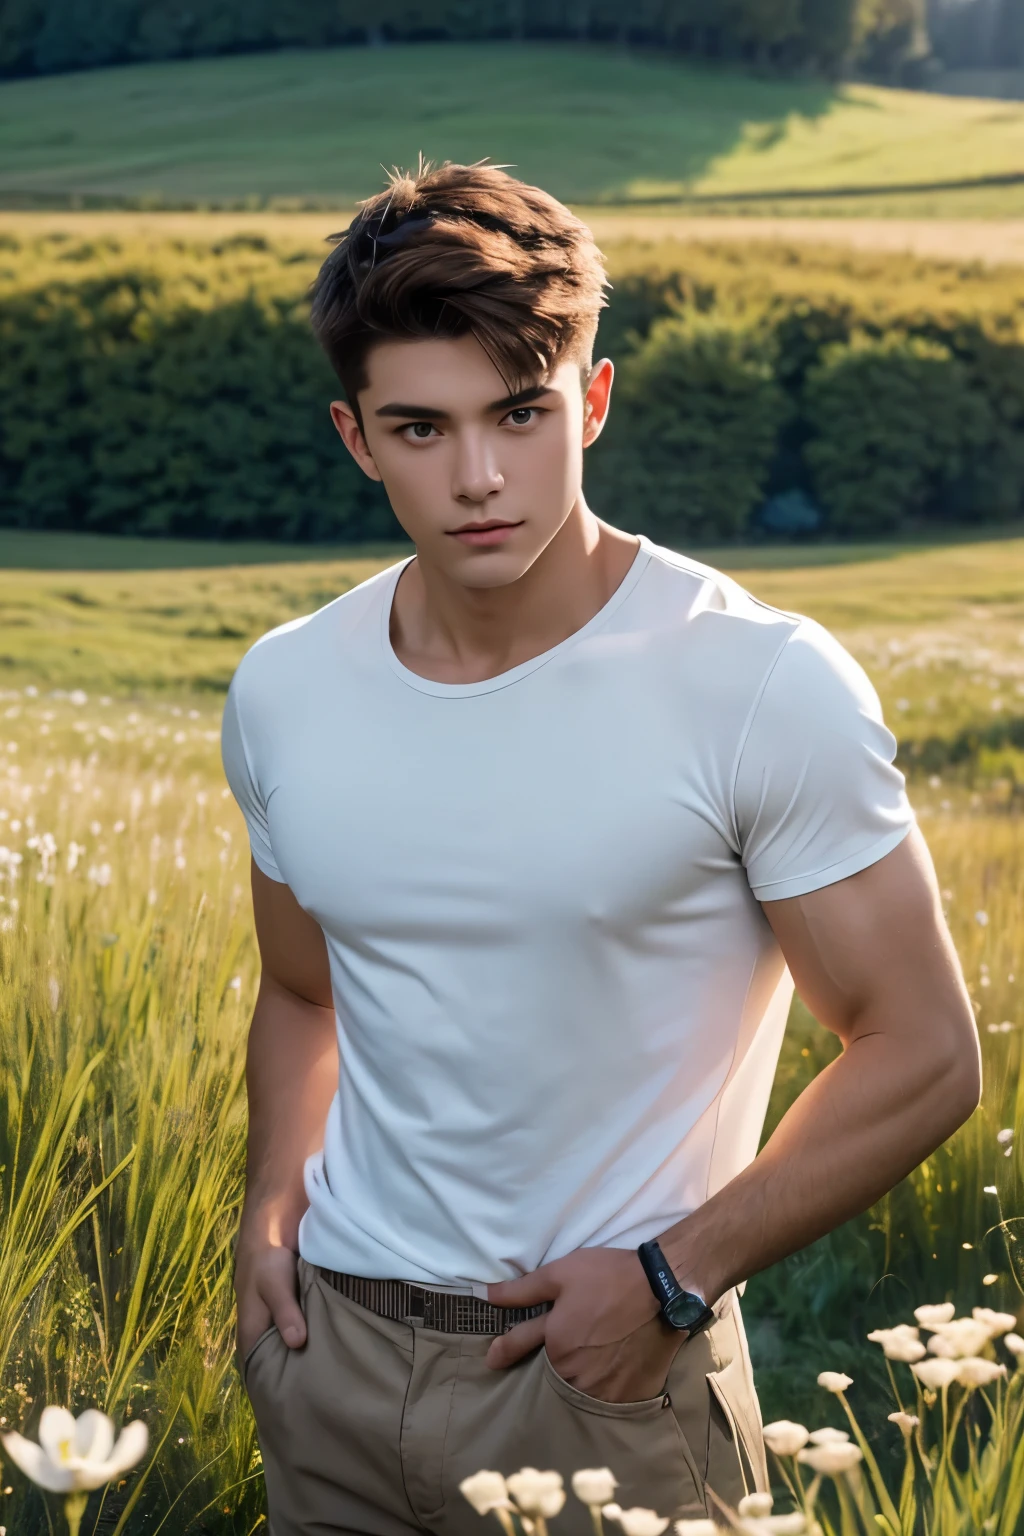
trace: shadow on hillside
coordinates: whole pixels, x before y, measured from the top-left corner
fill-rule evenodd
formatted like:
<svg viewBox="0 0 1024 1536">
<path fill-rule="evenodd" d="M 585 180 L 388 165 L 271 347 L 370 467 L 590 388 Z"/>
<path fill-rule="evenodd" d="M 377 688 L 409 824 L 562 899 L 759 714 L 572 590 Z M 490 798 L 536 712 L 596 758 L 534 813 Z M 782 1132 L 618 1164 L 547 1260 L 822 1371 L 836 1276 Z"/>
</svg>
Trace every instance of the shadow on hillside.
<svg viewBox="0 0 1024 1536">
<path fill-rule="evenodd" d="M 0 206 L 251 207 L 288 200 L 338 207 L 368 195 L 383 183 L 381 165 L 416 165 L 417 155 L 470 163 L 486 157 L 567 201 L 592 204 L 627 199 L 630 190 L 684 189 L 743 142 L 766 154 L 785 137 L 789 122 L 825 117 L 842 91 L 825 81 L 764 78 L 717 67 L 697 68 L 660 53 L 625 51 L 608 44 L 425 44 L 298 50 L 102 69 L 0 84 Z M 181 127 L 181 100 L 189 102 L 187 133 Z"/>
</svg>

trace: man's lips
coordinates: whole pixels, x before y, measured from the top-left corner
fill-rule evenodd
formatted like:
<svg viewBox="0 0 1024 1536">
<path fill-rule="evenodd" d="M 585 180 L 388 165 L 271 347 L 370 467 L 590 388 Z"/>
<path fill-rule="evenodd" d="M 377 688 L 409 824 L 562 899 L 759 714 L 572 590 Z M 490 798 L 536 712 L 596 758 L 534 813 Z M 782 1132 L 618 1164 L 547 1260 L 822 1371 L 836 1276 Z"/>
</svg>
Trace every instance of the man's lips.
<svg viewBox="0 0 1024 1536">
<path fill-rule="evenodd" d="M 519 522 L 504 522 L 490 520 L 484 523 L 464 525 L 461 529 L 452 530 L 450 535 L 467 545 L 476 546 L 496 545 L 505 541 L 523 523 Z"/>
</svg>

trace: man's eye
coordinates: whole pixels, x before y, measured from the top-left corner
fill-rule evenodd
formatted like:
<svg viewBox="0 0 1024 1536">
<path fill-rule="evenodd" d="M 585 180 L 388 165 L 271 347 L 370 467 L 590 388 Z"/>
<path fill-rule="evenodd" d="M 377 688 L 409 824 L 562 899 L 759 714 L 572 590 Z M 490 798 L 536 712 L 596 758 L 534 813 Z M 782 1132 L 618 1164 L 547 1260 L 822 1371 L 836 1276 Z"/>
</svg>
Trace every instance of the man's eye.
<svg viewBox="0 0 1024 1536">
<path fill-rule="evenodd" d="M 409 425 L 403 431 L 412 431 L 413 435 L 416 440 L 425 440 L 435 430 L 432 423 L 426 422 L 417 422 Z"/>
<path fill-rule="evenodd" d="M 529 421 L 537 412 L 536 408 L 532 407 L 514 408 L 509 414 L 509 420 L 513 421 L 515 425 L 528 425 Z"/>
</svg>

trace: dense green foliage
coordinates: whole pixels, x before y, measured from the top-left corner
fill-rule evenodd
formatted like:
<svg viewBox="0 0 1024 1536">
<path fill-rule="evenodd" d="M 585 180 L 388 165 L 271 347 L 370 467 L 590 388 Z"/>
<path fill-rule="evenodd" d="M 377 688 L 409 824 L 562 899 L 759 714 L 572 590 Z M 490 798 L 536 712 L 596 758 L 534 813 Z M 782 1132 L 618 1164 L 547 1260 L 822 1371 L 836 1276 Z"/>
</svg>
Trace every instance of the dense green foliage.
<svg viewBox="0 0 1024 1536">
<path fill-rule="evenodd" d="M 888 62 L 912 53 L 923 22 L 922 0 L 725 0 L 711 8 L 699 0 L 636 0 L 628 8 L 612 0 L 375 0 L 289 0 L 215 0 L 204 6 L 172 8 L 155 0 L 93 0 L 18 0 L 0 9 L 0 69 L 8 73 L 50 72 L 134 59 L 159 59 L 297 44 L 372 43 L 418 38 L 557 37 L 640 42 L 706 56 L 745 56 L 834 68 L 857 50 L 883 51 Z"/>
<path fill-rule="evenodd" d="M 596 509 L 665 541 L 731 541 L 777 533 L 849 536 L 1008 520 L 1024 515 L 1024 275 L 809 249 L 716 247 L 669 242 L 609 248 L 615 293 L 601 326 L 598 348 L 620 366 L 609 428 L 588 455 L 586 491 Z M 304 296 L 319 256 L 306 247 L 244 235 L 218 242 L 119 243 L 50 237 L 19 243 L 9 235 L 0 254 L 0 524 L 31 529 L 56 528 L 188 537 L 357 542 L 398 532 L 381 489 L 356 470 L 334 433 L 325 407 L 338 388 L 309 331 Z"/>
</svg>

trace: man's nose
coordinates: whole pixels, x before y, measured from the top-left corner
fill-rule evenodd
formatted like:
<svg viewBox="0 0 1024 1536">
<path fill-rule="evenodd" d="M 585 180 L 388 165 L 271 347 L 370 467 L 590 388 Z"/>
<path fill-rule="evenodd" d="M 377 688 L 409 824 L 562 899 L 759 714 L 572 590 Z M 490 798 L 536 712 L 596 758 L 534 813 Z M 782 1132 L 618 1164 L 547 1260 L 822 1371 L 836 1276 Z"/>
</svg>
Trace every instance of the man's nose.
<svg viewBox="0 0 1024 1536">
<path fill-rule="evenodd" d="M 456 499 L 480 503 L 503 489 L 504 479 L 497 462 L 494 446 L 487 441 L 486 437 L 470 434 L 460 440 L 454 470 L 452 492 Z"/>
</svg>

